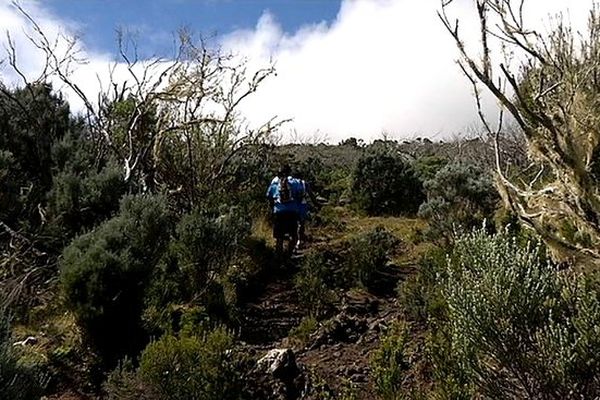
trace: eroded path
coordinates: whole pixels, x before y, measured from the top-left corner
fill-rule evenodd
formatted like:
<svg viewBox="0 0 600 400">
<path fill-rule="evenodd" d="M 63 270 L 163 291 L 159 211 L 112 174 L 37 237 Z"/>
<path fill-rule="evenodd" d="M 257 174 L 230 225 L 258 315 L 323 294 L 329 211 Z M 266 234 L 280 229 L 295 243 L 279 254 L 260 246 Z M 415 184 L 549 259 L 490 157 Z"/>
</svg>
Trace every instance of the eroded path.
<svg viewBox="0 0 600 400">
<path fill-rule="evenodd" d="M 242 310 L 242 326 L 240 334 L 242 341 L 252 345 L 276 344 L 288 336 L 289 332 L 300 323 L 304 313 L 299 304 L 293 281 L 293 271 L 290 270 L 273 276 L 273 280 L 267 283 L 263 291 L 256 298 L 245 304 Z"/>
<path fill-rule="evenodd" d="M 400 265 L 392 263 L 378 273 L 375 294 L 360 289 L 338 290 L 337 300 L 328 316 L 319 321 L 319 325 L 306 341 L 301 343 L 289 336 L 292 329 L 298 326 L 307 313 L 300 305 L 294 284 L 294 276 L 299 271 L 303 256 L 292 261 L 288 267 L 278 274 L 271 275 L 263 290 L 245 305 L 242 312 L 244 322 L 240 338 L 255 350 L 258 358 L 273 349 L 292 349 L 301 374 L 306 374 L 299 379 L 301 385 L 291 392 L 290 398 L 283 394 L 276 399 L 313 399 L 322 398 L 315 388 L 330 393 L 334 397 L 345 389 L 352 388 L 357 399 L 376 399 L 370 372 L 370 361 L 374 352 L 379 346 L 381 337 L 391 323 L 401 317 L 396 298 L 397 283 L 414 271 L 414 263 L 405 260 Z M 313 242 L 310 249 L 335 247 L 341 236 L 329 233 Z"/>
</svg>

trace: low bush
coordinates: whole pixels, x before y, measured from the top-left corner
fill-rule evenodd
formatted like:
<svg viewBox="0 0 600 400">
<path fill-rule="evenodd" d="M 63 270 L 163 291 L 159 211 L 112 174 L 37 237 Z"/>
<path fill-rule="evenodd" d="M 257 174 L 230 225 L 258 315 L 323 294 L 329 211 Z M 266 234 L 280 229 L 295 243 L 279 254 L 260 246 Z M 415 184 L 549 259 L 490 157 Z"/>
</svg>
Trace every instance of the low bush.
<svg viewBox="0 0 600 400">
<path fill-rule="evenodd" d="M 352 192 L 352 199 L 356 206 L 370 215 L 399 215 L 416 213 L 420 205 L 425 199 L 422 183 L 418 178 L 410 164 L 399 156 L 385 153 L 366 155 L 360 158 L 353 177 Z"/>
<path fill-rule="evenodd" d="M 314 252 L 307 255 L 301 265 L 300 270 L 296 275 L 294 279 L 294 284 L 299 297 L 299 301 L 309 315 L 317 318 L 323 316 L 327 311 L 334 299 L 334 293 L 331 288 L 333 287 L 332 275 L 331 273 L 333 266 L 331 254 L 323 252 Z"/>
<path fill-rule="evenodd" d="M 402 400 L 406 398 L 403 390 L 403 382 L 406 380 L 407 372 L 411 367 L 408 352 L 409 340 L 409 330 L 404 322 L 400 321 L 395 321 L 382 338 L 379 346 L 372 356 L 371 363 L 371 371 L 375 386 L 378 394 L 382 400 Z"/>
<path fill-rule="evenodd" d="M 442 318 L 445 312 L 446 304 L 439 282 L 440 277 L 445 273 L 446 253 L 443 249 L 435 248 L 426 253 L 419 262 L 417 271 L 405 280 L 399 282 L 397 289 L 399 301 L 407 317 L 412 321 L 425 325 L 432 319 L 438 319 Z"/>
<path fill-rule="evenodd" d="M 339 207 L 325 206 L 312 216 L 311 224 L 317 227 L 325 227 L 329 230 L 336 231 L 340 231 L 344 229 L 345 225 L 343 214 L 344 210 Z"/>
<path fill-rule="evenodd" d="M 300 268 L 294 279 L 295 288 L 298 294 L 300 303 L 307 311 L 309 315 L 319 318 L 327 312 L 335 298 L 335 289 L 348 289 L 360 287 L 374 290 L 377 285 L 377 275 L 388 263 L 393 252 L 400 242 L 393 234 L 381 227 L 377 227 L 372 230 L 360 234 L 343 243 L 341 248 L 335 251 L 315 251 L 308 254 L 303 261 Z"/>
<path fill-rule="evenodd" d="M 130 358 L 125 358 L 114 370 L 109 373 L 106 381 L 103 386 L 104 391 L 108 400 L 159 400 L 158 394 L 154 393 L 152 389 L 142 381 L 138 375 L 133 363 Z"/>
<path fill-rule="evenodd" d="M 319 324 L 316 318 L 309 316 L 302 319 L 299 325 L 290 331 L 289 336 L 301 346 L 303 346 L 308 343 L 311 334 L 313 334 L 317 329 Z"/>
<path fill-rule="evenodd" d="M 192 399 L 215 400 L 232 400 L 241 398 L 240 379 L 230 353 L 233 343 L 233 337 L 221 327 L 200 335 L 182 335 L 178 336 L 166 335 L 148 345 L 142 353 L 139 366 L 136 371 L 130 362 L 125 362 L 111 374 L 105 386 L 105 389 L 111 399 L 138 398 L 157 400 L 187 400 Z"/>
<path fill-rule="evenodd" d="M 175 254 L 177 254 L 180 269 L 188 286 L 187 290 L 191 293 L 200 293 L 206 290 L 207 286 L 214 278 L 223 275 L 240 250 L 244 241 L 250 233 L 250 220 L 238 210 L 233 208 L 220 215 L 197 210 L 183 217 L 176 228 L 176 239 L 173 244 Z"/>
<path fill-rule="evenodd" d="M 182 307 L 188 305 L 201 306 L 213 320 L 228 323 L 234 316 L 238 298 L 254 274 L 259 274 L 255 267 L 269 257 L 266 244 L 250 240 L 250 227 L 248 218 L 237 209 L 233 208 L 222 214 L 200 210 L 196 210 L 183 216 L 175 228 L 175 233 L 168 248 L 154 272 L 151 283 L 146 293 L 144 319 L 147 327 L 154 333 L 175 332 L 179 329 L 179 319 Z"/>
<path fill-rule="evenodd" d="M 41 398 L 46 381 L 44 374 L 40 371 L 33 367 L 28 366 L 19 360 L 18 348 L 14 347 L 11 340 L 9 321 L 6 311 L 0 310 L 0 400 L 35 400 Z"/>
<path fill-rule="evenodd" d="M 67 307 L 73 311 L 87 338 L 104 360 L 110 363 L 114 362 L 126 354 L 135 354 L 144 340 L 141 325 L 141 317 L 145 290 L 156 265 L 167 245 L 170 233 L 170 216 L 164 198 L 148 196 L 127 197 L 122 201 L 119 214 L 101 225 L 96 230 L 78 237 L 64 250 L 61 265 L 61 284 L 65 295 Z"/>
<path fill-rule="evenodd" d="M 438 392 L 449 394 L 454 398 L 529 399 L 537 398 L 558 399 L 596 398 L 600 392 L 600 338 L 600 298 L 597 281 L 591 277 L 568 271 L 559 272 L 547 259 L 541 246 L 531 242 L 525 243 L 506 233 L 501 233 L 491 236 L 480 230 L 459 238 L 449 258 L 444 273 L 439 275 L 438 283 L 446 303 L 446 315 L 431 322 L 435 328 L 430 335 L 429 350 Z"/>
<path fill-rule="evenodd" d="M 338 270 L 337 277 L 338 286 L 347 287 L 353 287 L 360 286 L 369 288 L 374 283 L 373 279 L 377 271 L 380 271 L 388 262 L 393 251 L 400 242 L 397 238 L 383 227 L 379 226 L 372 230 L 358 235 L 348 242 L 348 249 L 344 257 L 344 261 L 340 270 Z"/>
<path fill-rule="evenodd" d="M 251 296 L 261 289 L 267 280 L 274 262 L 275 254 L 273 248 L 268 245 L 265 239 L 259 239 L 248 236 L 239 250 L 240 253 L 234 263 L 226 271 L 222 280 L 224 288 L 227 303 L 233 306 L 237 306 L 244 303 Z"/>
<path fill-rule="evenodd" d="M 466 232 L 482 226 L 485 220 L 492 221 L 499 198 L 498 194 L 493 184 L 491 177 L 475 165 L 462 163 L 453 163 L 447 165 L 438 171 L 433 178 L 425 182 L 424 186 L 427 194 L 427 201 L 420 206 L 418 214 L 429 222 L 429 234 L 434 238 L 441 238 L 452 239 L 456 233 Z"/>
<path fill-rule="evenodd" d="M 149 345 L 142 354 L 140 363 L 139 372 L 141 379 L 156 390 L 161 398 L 172 400 L 200 399 L 213 400 L 235 399 L 239 397 L 239 392 L 236 388 L 236 372 L 233 364 L 229 363 L 227 352 L 232 346 L 234 340 L 224 329 L 219 328 L 201 337 L 194 336 L 186 337 L 176 337 L 168 335 Z"/>
<path fill-rule="evenodd" d="M 127 185 L 122 176 L 122 168 L 114 164 L 109 164 L 98 172 L 94 171 L 83 173 L 72 171 L 63 171 L 55 175 L 52 190 L 48 193 L 49 233 L 64 240 L 69 238 L 87 228 L 91 228 L 112 216 L 119 209 L 119 201 L 126 191 Z"/>
</svg>

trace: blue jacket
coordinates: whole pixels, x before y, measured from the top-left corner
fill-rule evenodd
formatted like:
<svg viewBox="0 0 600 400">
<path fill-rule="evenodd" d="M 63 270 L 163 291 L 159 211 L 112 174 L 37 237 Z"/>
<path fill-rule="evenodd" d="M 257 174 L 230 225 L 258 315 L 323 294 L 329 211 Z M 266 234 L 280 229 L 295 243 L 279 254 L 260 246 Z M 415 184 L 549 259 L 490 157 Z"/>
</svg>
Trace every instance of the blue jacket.
<svg viewBox="0 0 600 400">
<path fill-rule="evenodd" d="M 296 179 L 289 176 L 287 180 L 290 191 L 291 198 L 286 201 L 282 201 L 280 194 L 280 179 L 276 176 L 270 184 L 266 194 L 267 198 L 273 201 L 274 205 L 273 213 L 288 212 L 299 212 L 299 202 L 303 197 L 303 185 Z"/>
</svg>

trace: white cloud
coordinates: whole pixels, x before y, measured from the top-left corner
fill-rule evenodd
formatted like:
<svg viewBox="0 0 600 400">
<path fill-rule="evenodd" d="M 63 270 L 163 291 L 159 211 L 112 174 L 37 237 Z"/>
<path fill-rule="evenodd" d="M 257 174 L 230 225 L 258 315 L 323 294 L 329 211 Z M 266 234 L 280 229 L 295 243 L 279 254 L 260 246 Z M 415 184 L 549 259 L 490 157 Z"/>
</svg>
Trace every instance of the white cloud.
<svg viewBox="0 0 600 400">
<path fill-rule="evenodd" d="M 97 103 L 98 94 L 109 89 L 108 85 L 111 80 L 118 84 L 133 79 L 124 62 L 115 62 L 116 57 L 108 53 L 102 53 L 91 51 L 86 48 L 85 42 L 78 40 L 75 57 L 82 62 L 75 62 L 68 68 L 70 80 L 75 83 L 88 98 L 94 107 Z M 10 1 L 0 0 L 0 32 L 9 32 L 12 41 L 15 45 L 18 68 L 29 82 L 34 81 L 40 77 L 45 64 L 45 59 L 43 51 L 36 47 L 29 38 L 40 39 L 32 25 L 23 14 L 14 7 Z M 55 52 L 59 57 L 67 53 L 68 47 L 68 42 L 67 38 L 78 37 L 81 27 L 74 22 L 61 19 L 42 7 L 41 3 L 35 0 L 22 0 L 18 3 L 36 23 L 52 45 L 56 42 Z M 62 80 L 52 75 L 50 79 L 55 89 L 60 91 L 66 96 L 73 111 L 80 112 L 85 110 L 84 101 L 69 87 Z M 16 85 L 23 85 L 23 79 L 8 63 L 8 37 L 3 42 L 5 53 L 5 59 L 0 72 L 0 80 L 5 83 Z M 155 60 L 141 60 L 132 70 L 140 77 L 145 66 Z M 168 60 L 155 65 L 148 71 L 160 71 L 167 65 Z"/>
<path fill-rule="evenodd" d="M 16 9 L 8 0 L 0 2 L 0 32 L 9 34 L 15 46 L 17 58 L 16 62 L 21 73 L 31 82 L 39 78 L 43 70 L 45 63 L 44 53 L 32 43 L 29 37 L 40 39 L 25 16 Z M 77 36 L 80 27 L 71 21 L 63 20 L 44 9 L 39 1 L 27 0 L 18 2 L 28 14 L 38 25 L 48 40 L 52 45 L 56 44 L 55 50 L 57 55 L 65 54 L 68 47 L 67 37 Z M 100 88 L 98 76 L 104 77 L 108 76 L 112 57 L 108 54 L 100 54 L 87 51 L 84 43 L 80 43 L 79 52 L 76 54 L 77 58 L 85 59 L 85 63 L 81 65 L 73 64 L 72 73 L 74 79 L 84 92 L 95 98 Z M 13 68 L 8 65 L 8 37 L 1 41 L 4 53 L 0 57 L 4 62 L 0 71 L 0 79 L 6 84 L 22 85 L 23 81 Z M 51 80 L 56 88 L 64 92 L 74 110 L 84 110 L 83 102 L 57 79 Z"/>
<path fill-rule="evenodd" d="M 424 136 L 442 138 L 461 131 L 477 120 L 470 86 L 454 62 L 458 51 L 436 15 L 440 2 L 435 0 L 344 0 L 335 21 L 304 26 L 292 34 L 285 33 L 273 15 L 266 10 L 254 29 L 236 31 L 222 37 L 222 46 L 248 57 L 254 66 L 264 66 L 271 58 L 276 62 L 277 76 L 268 80 L 242 110 L 252 124 L 260 124 L 274 115 L 294 119 L 288 128 L 297 130 L 302 136 L 310 136 L 316 132 L 324 133 L 334 142 L 346 137 L 353 136 L 369 140 L 380 137 L 383 130 L 397 137 Z M 544 17 L 569 6 L 571 20 L 578 26 L 583 26 L 587 11 L 591 8 L 592 0 L 529 0 L 526 16 L 537 27 L 543 26 Z M 106 77 L 111 55 L 86 52 L 90 63 L 79 70 L 75 76 L 89 94 L 99 90 L 96 74 Z M 38 2 L 31 1 L 24 4 L 46 31 L 54 35 L 62 30 L 71 32 L 78 27 L 49 14 Z M 25 22 L 10 6 L 0 4 L 0 31 L 21 32 Z M 25 37 L 21 34 L 16 40 L 20 45 L 21 62 L 31 74 L 41 65 L 39 54 L 25 44 Z M 454 13 L 462 19 L 475 17 L 471 0 L 455 0 Z M 465 35 L 477 41 L 476 24 L 466 22 L 461 26 Z M 495 103 L 488 96 L 485 107 L 492 110 Z M 0 74 L 5 79 L 12 79 L 5 68 Z M 73 100 L 74 108 L 81 108 L 81 104 Z"/>
<path fill-rule="evenodd" d="M 272 114 L 294 117 L 294 128 L 303 133 L 322 131 L 335 141 L 352 135 L 366 139 L 378 138 L 383 130 L 397 137 L 412 137 L 416 136 L 443 137 L 460 132 L 477 121 L 471 86 L 454 63 L 458 53 L 451 38 L 443 27 L 436 14 L 440 4 L 438 0 L 345 0 L 336 20 L 329 27 L 323 24 L 308 26 L 292 35 L 284 34 L 273 16 L 266 12 L 252 32 L 234 32 L 225 40 L 226 46 L 266 63 L 271 56 L 277 63 L 278 76 L 266 84 L 245 110 L 254 118 L 265 118 Z M 582 26 L 592 1 L 578 1 L 576 6 L 565 0 L 530 0 L 526 15 L 538 29 L 547 14 L 561 11 L 567 3 L 572 10 L 571 17 L 576 26 Z M 476 16 L 472 1 L 456 0 L 452 10 L 461 20 L 461 30 L 466 37 L 477 40 Z M 495 102 L 485 97 L 485 108 L 492 111 L 495 107 Z"/>
</svg>

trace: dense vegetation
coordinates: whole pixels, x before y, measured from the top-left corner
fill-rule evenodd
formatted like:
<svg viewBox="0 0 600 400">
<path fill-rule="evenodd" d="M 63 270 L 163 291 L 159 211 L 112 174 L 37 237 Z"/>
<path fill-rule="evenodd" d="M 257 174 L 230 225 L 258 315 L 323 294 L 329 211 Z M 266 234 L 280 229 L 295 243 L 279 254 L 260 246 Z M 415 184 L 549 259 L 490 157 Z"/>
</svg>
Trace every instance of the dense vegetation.
<svg viewBox="0 0 600 400">
<path fill-rule="evenodd" d="M 34 399 L 76 392 L 82 398 L 135 399 L 360 399 L 376 395 L 385 400 L 433 398 L 448 399 L 580 399 L 600 396 L 600 288 L 594 266 L 595 216 L 597 184 L 592 150 L 589 167 L 573 166 L 573 158 L 545 160 L 557 176 L 533 174 L 539 185 L 569 180 L 558 173 L 576 167 L 582 204 L 573 204 L 568 196 L 550 198 L 564 214 L 542 226 L 525 212 L 531 205 L 509 181 L 523 179 L 527 159 L 516 157 L 494 161 L 494 144 L 535 147 L 546 131 L 563 132 L 544 122 L 543 107 L 528 97 L 517 99 L 526 139 L 502 135 L 449 142 L 377 140 L 369 144 L 350 138 L 337 145 L 272 144 L 273 125 L 254 130 L 245 129 L 234 105 L 255 91 L 271 70 L 250 80 L 247 92 L 221 84 L 226 80 L 243 82 L 241 71 L 222 67 L 232 59 L 185 44 L 188 62 L 169 70 L 165 88 L 125 87 L 122 93 L 107 94 L 89 119 L 73 115 L 62 95 L 45 82 L 0 90 L 0 399 Z M 309 181 L 325 207 L 311 219 L 312 245 L 297 259 L 285 259 L 274 253 L 263 190 L 283 162 Z M 180 115 L 179 100 L 203 102 L 208 92 L 224 113 Z M 543 65 L 526 71 L 519 88 L 530 92 L 553 67 Z M 344 348 L 351 348 L 352 365 L 336 365 L 333 374 L 344 374 L 348 381 L 327 376 L 328 361 L 343 362 Z M 318 360 L 307 367 L 290 359 L 291 348 L 309 360 L 308 352 Z M 293 317 L 276 315 L 277 301 L 285 303 Z M 585 91 L 580 103 L 597 104 L 595 92 Z M 572 53 L 569 60 L 590 64 L 589 56 Z M 263 309 L 256 305 L 265 293 L 270 294 Z M 529 193 L 549 202 L 542 191 Z M 358 371 L 354 359 L 369 365 Z M 275 368 L 270 357 L 284 359 Z M 563 41 L 570 36 L 558 35 L 552 40 Z"/>
<path fill-rule="evenodd" d="M 47 85 L 8 90 L 3 98 L 7 108 L 18 106 L 17 99 L 41 106 L 30 110 L 32 120 L 21 121 L 22 113 L 6 113 L 2 138 L 2 201 L 7 211 L 2 215 L 4 267 L 2 278 L 3 300 L 14 325 L 34 327 L 54 321 L 66 310 L 81 333 L 81 343 L 56 337 L 45 351 L 52 356 L 27 364 L 14 364 L 19 353 L 8 353 L 2 370 L 21 368 L 14 385 L 26 384 L 35 390 L 28 380 L 37 379 L 40 390 L 53 391 L 67 384 L 68 374 L 78 374 L 85 390 L 102 393 L 111 398 L 191 398 L 222 398 L 224 392 L 234 397 L 243 382 L 219 381 L 226 368 L 236 372 L 243 357 L 222 358 L 236 347 L 236 331 L 244 328 L 240 309 L 279 261 L 273 258 L 271 244 L 256 228 L 266 217 L 262 191 L 281 162 L 287 162 L 313 184 L 315 192 L 329 203 L 312 224 L 330 232 L 340 231 L 345 223 L 337 204 L 352 213 L 414 216 L 425 199 L 439 195 L 433 182 L 446 171 L 435 147 L 415 161 L 403 144 L 382 140 L 369 145 L 348 142 L 337 145 L 295 145 L 274 147 L 266 139 L 246 145 L 243 170 L 233 165 L 213 183 L 214 192 L 202 193 L 196 185 L 188 192 L 170 189 L 179 184 L 179 176 L 169 171 L 169 156 L 159 185 L 150 186 L 123 171 L 117 153 L 99 149 L 91 126 L 69 114 L 68 104 Z M 296 276 L 291 278 L 307 318 L 297 332 L 306 337 L 321 321 L 330 317 L 340 299 L 340 290 L 381 291 L 381 274 L 403 241 L 381 225 L 371 229 L 343 240 L 337 248 L 325 248 L 307 253 Z M 496 202 L 492 185 L 482 185 L 476 195 Z M 482 180 L 480 170 L 468 163 L 462 176 Z M 126 112 L 131 100 L 110 103 L 110 112 Z M 267 165 L 246 162 L 263 154 L 270 154 Z M 183 376 L 162 380 L 174 364 Z M 196 170 L 198 180 L 206 179 L 204 171 Z M 180 383 L 191 379 L 198 384 L 194 387 Z M 466 223 L 459 212 L 454 223 Z M 452 208 L 464 202 L 450 199 Z M 40 135 L 47 128 L 52 135 Z"/>
</svg>

